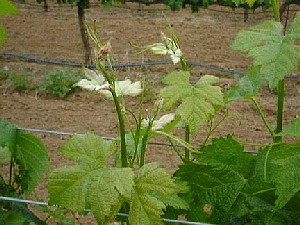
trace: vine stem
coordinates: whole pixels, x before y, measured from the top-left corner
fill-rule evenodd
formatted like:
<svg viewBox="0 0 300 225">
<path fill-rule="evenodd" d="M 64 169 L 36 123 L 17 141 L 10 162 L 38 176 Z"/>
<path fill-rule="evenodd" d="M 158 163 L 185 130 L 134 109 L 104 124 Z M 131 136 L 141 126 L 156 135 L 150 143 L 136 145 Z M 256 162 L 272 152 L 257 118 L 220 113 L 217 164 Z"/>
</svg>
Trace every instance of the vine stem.
<svg viewBox="0 0 300 225">
<path fill-rule="evenodd" d="M 275 134 L 276 134 L 280 133 L 282 130 L 283 116 L 284 104 L 285 88 L 285 84 L 284 80 L 280 80 L 278 83 L 277 104 L 277 116 Z M 279 0 L 271 0 L 272 7 L 273 11 L 274 18 L 276 22 L 281 22 L 279 5 Z M 282 142 L 282 138 L 281 136 L 277 136 L 272 138 L 274 143 L 278 143 Z"/>
<path fill-rule="evenodd" d="M 122 167 L 128 167 L 127 155 L 126 142 L 126 136 L 124 119 L 122 111 L 118 98 L 114 89 L 113 87 L 111 90 L 111 91 L 114 101 L 117 114 L 118 115 L 119 127 L 121 142 L 121 155 Z"/>
<path fill-rule="evenodd" d="M 283 118 L 284 102 L 285 88 L 285 84 L 284 80 L 280 80 L 278 84 L 277 109 L 277 123 L 275 131 L 275 134 L 282 132 Z M 282 136 L 274 136 L 273 141 L 274 143 L 278 143 L 282 142 Z"/>
<path fill-rule="evenodd" d="M 142 167 L 145 163 L 146 149 L 149 137 L 149 133 L 151 132 L 153 125 L 154 121 L 156 118 L 159 112 L 160 108 L 158 107 L 155 112 L 155 113 L 152 118 L 149 119 L 149 122 L 145 133 L 142 139 L 141 150 L 140 162 L 139 166 Z"/>
<path fill-rule="evenodd" d="M 9 185 L 12 186 L 12 180 L 13 172 L 14 158 L 12 153 L 11 156 L 10 162 L 9 175 Z"/>
<path fill-rule="evenodd" d="M 106 70 L 103 64 L 100 63 L 102 62 L 98 62 L 97 65 L 100 70 L 105 78 L 112 87 L 110 89 L 111 95 L 112 93 L 114 103 L 118 118 L 119 125 L 119 129 L 121 142 L 121 161 L 122 167 L 128 167 L 128 161 L 126 143 L 126 135 L 124 118 L 120 102 L 116 93 L 115 89 L 115 85 L 114 80 Z M 109 62 L 110 64 L 110 60 L 108 60 Z"/>
<path fill-rule="evenodd" d="M 205 146 L 206 145 L 208 141 L 211 136 L 215 131 L 225 120 L 228 116 L 228 112 L 227 110 L 223 117 L 219 120 L 215 126 L 213 127 L 212 121 L 211 119 L 209 130 L 207 135 L 202 145 L 203 146 Z"/>
<path fill-rule="evenodd" d="M 186 125 L 185 130 L 185 142 L 190 143 L 190 129 L 188 125 Z M 186 148 L 185 147 L 185 151 L 184 158 L 185 162 L 189 162 L 190 157 L 190 153 L 188 149 Z"/>
<path fill-rule="evenodd" d="M 272 136 L 273 138 L 274 134 L 274 133 L 268 121 L 267 120 L 267 119 L 261 107 L 257 101 L 255 97 L 252 97 L 251 99 L 255 106 L 257 111 L 260 115 L 265 125 L 269 132 Z"/>
</svg>

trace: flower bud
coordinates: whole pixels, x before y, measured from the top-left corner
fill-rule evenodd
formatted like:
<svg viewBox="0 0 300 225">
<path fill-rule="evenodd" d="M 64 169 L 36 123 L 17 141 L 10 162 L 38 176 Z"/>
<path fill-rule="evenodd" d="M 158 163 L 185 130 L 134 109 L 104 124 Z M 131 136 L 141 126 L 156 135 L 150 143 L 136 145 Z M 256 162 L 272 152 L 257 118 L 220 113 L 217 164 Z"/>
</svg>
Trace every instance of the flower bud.
<svg viewBox="0 0 300 225">
<path fill-rule="evenodd" d="M 104 58 L 103 57 L 110 53 L 112 48 L 110 41 L 109 40 L 106 44 L 101 47 L 97 54 L 97 58 L 100 60 Z"/>
</svg>

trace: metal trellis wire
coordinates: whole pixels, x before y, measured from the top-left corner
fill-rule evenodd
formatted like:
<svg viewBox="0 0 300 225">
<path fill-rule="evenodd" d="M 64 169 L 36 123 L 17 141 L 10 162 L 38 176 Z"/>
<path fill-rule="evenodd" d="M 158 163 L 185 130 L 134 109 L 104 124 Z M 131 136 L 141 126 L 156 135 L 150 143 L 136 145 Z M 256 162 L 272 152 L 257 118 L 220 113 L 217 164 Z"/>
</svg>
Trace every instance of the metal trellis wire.
<svg viewBox="0 0 300 225">
<path fill-rule="evenodd" d="M 47 202 L 40 202 L 31 200 L 27 200 L 10 197 L 0 196 L 0 201 L 7 201 L 20 203 L 37 205 L 48 206 L 49 206 Z M 189 225 L 212 225 L 210 224 L 198 222 L 194 222 L 181 220 L 168 219 L 165 218 L 161 219 L 165 222 L 170 223 L 175 223 Z M 129 215 L 124 213 L 117 213 L 117 216 L 126 217 L 130 216 Z M 86 209 L 83 211 L 90 212 L 92 211 L 90 209 Z"/>
<path fill-rule="evenodd" d="M 38 133 L 53 134 L 57 135 L 74 136 L 84 136 L 84 134 L 78 133 L 65 132 L 59 131 L 54 131 L 42 129 L 26 128 L 19 128 L 21 127 L 17 128 L 17 129 L 29 132 Z M 167 146 L 171 147 L 174 146 L 166 143 L 158 142 L 149 142 L 150 145 Z M 118 138 L 103 136 L 102 137 L 103 139 L 108 140 L 118 140 Z M 174 145 L 177 147 L 183 147 L 180 145 Z"/>
<path fill-rule="evenodd" d="M 88 64 L 86 65 L 81 63 L 62 61 L 43 59 L 26 55 L 18 53 L 4 52 L 0 52 L 0 55 L 21 58 L 30 61 L 41 63 L 53 64 L 65 66 L 78 67 L 87 67 L 91 69 L 95 68 L 97 66 L 94 64 Z M 244 76 L 246 74 L 243 72 L 241 72 L 229 69 L 225 69 L 220 67 L 189 61 L 187 61 L 187 64 L 191 66 L 195 66 L 209 69 L 217 71 L 231 74 L 240 76 Z M 158 61 L 154 62 L 141 62 L 135 63 L 117 64 L 111 65 L 115 68 L 139 67 L 143 66 L 164 65 L 170 65 L 173 63 L 170 61 Z M 294 74 L 289 77 L 291 78 L 300 78 L 300 74 L 298 73 L 299 74 Z"/>
</svg>

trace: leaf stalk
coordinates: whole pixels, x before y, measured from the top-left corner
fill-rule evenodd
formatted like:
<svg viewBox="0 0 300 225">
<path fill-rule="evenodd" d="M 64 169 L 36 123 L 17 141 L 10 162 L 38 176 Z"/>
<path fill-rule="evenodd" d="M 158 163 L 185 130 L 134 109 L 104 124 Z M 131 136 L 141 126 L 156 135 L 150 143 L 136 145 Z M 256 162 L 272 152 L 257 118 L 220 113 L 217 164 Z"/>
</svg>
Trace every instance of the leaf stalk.
<svg viewBox="0 0 300 225">
<path fill-rule="evenodd" d="M 264 122 L 265 125 L 272 137 L 274 136 L 274 133 L 262 109 L 255 97 L 252 97 L 251 99 L 255 106 L 257 111 L 261 117 L 263 122 Z"/>
</svg>

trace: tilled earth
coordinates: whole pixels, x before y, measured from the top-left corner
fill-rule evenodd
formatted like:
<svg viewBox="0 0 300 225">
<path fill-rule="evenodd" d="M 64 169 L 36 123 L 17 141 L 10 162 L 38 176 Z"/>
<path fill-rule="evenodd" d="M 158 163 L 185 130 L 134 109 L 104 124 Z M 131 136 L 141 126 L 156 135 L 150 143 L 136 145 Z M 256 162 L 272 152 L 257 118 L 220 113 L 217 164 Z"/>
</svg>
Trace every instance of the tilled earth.
<svg viewBox="0 0 300 225">
<path fill-rule="evenodd" d="M 172 12 L 162 5 L 147 6 L 136 4 L 121 5 L 117 7 L 104 8 L 94 4 L 86 12 L 86 19 L 90 22 L 96 21 L 101 39 L 105 42 L 110 39 L 112 44 L 115 62 L 119 64 L 168 61 L 168 57 L 161 57 L 142 52 L 133 45 L 141 46 L 159 42 L 161 30 L 166 33 L 166 24 L 171 23 L 181 43 L 186 60 L 229 70 L 244 72 L 252 60 L 246 56 L 229 48 L 238 32 L 242 29 L 272 18 L 272 14 L 257 9 L 254 14 L 250 14 L 247 22 L 243 21 L 243 11 L 239 9 L 233 10 L 223 7 L 213 6 L 208 9 L 201 9 L 199 13 L 192 14 L 190 10 L 186 9 L 176 12 Z M 117 118 L 112 103 L 94 93 L 80 91 L 62 99 L 32 91 L 20 92 L 4 88 L 3 81 L 0 87 L 0 118 L 14 123 L 21 128 L 28 128 L 75 133 L 93 132 L 102 136 L 114 137 L 118 136 Z M 84 55 L 77 18 L 77 9 L 68 5 L 59 5 L 50 4 L 50 12 L 44 12 L 41 5 L 36 5 L 36 1 L 30 0 L 25 5 L 17 4 L 21 11 L 19 15 L 1 16 L 0 23 L 5 26 L 9 37 L 5 45 L 0 48 L 1 52 L 19 53 L 39 58 L 51 60 L 83 63 Z M 243 101 L 230 104 L 227 108 L 231 117 L 216 131 L 215 136 L 232 134 L 239 140 L 246 142 L 264 143 L 271 140 L 261 120 L 251 103 Z M 162 87 L 161 80 L 162 76 L 178 66 L 166 65 L 143 66 L 134 67 L 123 67 L 117 71 L 119 78 L 130 77 L 134 80 L 145 77 L 149 86 L 149 99 L 144 108 L 151 108 L 159 87 Z M 7 68 L 13 70 L 23 69 L 32 72 L 38 81 L 43 71 L 51 69 L 60 69 L 62 66 L 34 62 L 12 57 L 0 56 L 0 68 Z M 286 86 L 287 92 L 285 106 L 284 123 L 299 115 L 300 109 L 298 97 L 300 90 L 299 78 L 287 79 Z M 56 149 L 67 140 L 70 136 L 40 132 L 35 134 L 42 138 L 49 152 L 52 169 L 67 163 Z M 163 146 L 150 145 L 146 161 L 158 161 L 171 172 L 175 170 L 180 162 L 177 156 L 170 148 Z M 235 83 L 234 77 L 221 69 L 213 70 L 197 65 L 190 68 L 195 80 L 204 74 L 212 74 L 221 77 L 220 85 L 225 88 Z M 259 99 L 270 121 L 274 125 L 277 104 L 276 93 L 265 89 Z M 47 202 L 46 184 L 42 183 L 36 192 Z M 135 98 L 130 98 L 126 104 L 134 111 L 138 110 L 138 103 Z M 204 139 L 205 128 L 192 140 L 195 144 Z M 79 224 L 92 224 L 93 219 L 83 219 L 78 217 Z M 299 6 L 291 6 L 292 10 L 299 10 Z M 163 138 L 152 141 L 167 142 Z M 48 224 L 59 224 L 53 220 Z M 178 131 L 179 135 L 183 136 L 182 132 Z M 291 17 L 295 14 L 291 11 Z"/>
</svg>

